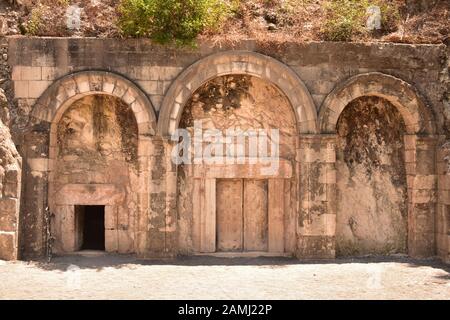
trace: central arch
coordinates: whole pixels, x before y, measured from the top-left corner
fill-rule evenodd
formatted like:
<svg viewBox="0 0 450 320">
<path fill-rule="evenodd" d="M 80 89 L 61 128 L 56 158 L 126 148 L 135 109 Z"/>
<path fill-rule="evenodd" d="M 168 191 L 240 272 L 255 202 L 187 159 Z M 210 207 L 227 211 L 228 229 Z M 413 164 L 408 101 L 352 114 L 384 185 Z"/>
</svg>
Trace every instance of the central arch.
<svg viewBox="0 0 450 320">
<path fill-rule="evenodd" d="M 289 67 L 270 57 L 255 52 L 239 51 L 229 51 L 211 55 L 196 62 L 179 75 L 169 89 L 162 103 L 158 124 L 158 132 L 164 137 L 171 136 L 178 127 L 185 104 L 195 91 L 203 85 L 214 78 L 227 75 L 248 75 L 262 79 L 276 86 L 288 99 L 295 113 L 298 133 L 317 133 L 316 110 L 313 100 L 308 90 L 300 78 Z"/>
<path fill-rule="evenodd" d="M 180 235 L 189 235 L 192 228 L 192 246 L 189 236 L 179 238 L 184 243 L 179 247 L 196 252 L 218 252 L 232 250 L 242 250 L 243 254 L 256 248 L 275 254 L 292 254 L 295 250 L 295 210 L 298 200 L 297 194 L 299 178 L 296 162 L 297 156 L 296 142 L 299 134 L 314 134 L 318 133 L 316 108 L 309 92 L 300 78 L 289 67 L 270 57 L 258 53 L 243 51 L 229 51 L 211 55 L 198 61 L 186 69 L 173 83 L 166 94 L 162 104 L 158 122 L 158 133 L 164 138 L 170 138 L 179 127 L 183 127 L 183 116 L 190 102 L 195 102 L 197 94 L 204 98 L 203 92 L 209 92 L 216 86 L 226 86 L 230 83 L 230 90 L 234 90 L 232 84 L 236 82 L 243 83 L 243 88 L 247 88 L 246 83 L 252 83 L 248 87 L 259 88 L 266 86 L 267 91 L 251 92 L 252 98 L 272 94 L 278 98 L 280 105 L 286 106 L 285 116 L 291 113 L 291 121 L 278 123 L 281 128 L 291 122 L 293 142 L 288 145 L 294 150 L 280 161 L 280 168 L 269 176 L 262 175 L 252 164 L 228 164 L 226 171 L 213 164 L 205 164 L 188 166 L 178 173 L 184 172 L 185 180 L 171 183 L 174 189 L 170 191 L 188 204 L 185 211 L 178 211 L 178 216 L 190 217 L 189 211 L 193 211 L 192 219 L 179 220 Z M 270 208 L 257 210 L 258 216 L 254 218 L 261 222 L 260 232 L 265 236 L 250 243 L 242 240 L 239 236 L 252 234 L 255 229 L 246 229 L 245 218 L 242 225 L 229 224 L 229 218 L 234 214 L 240 217 L 245 216 L 246 206 L 250 202 L 246 195 L 256 195 L 261 208 L 265 207 L 263 203 L 271 203 Z M 261 104 L 270 112 L 276 112 L 276 106 L 271 104 L 271 98 L 261 100 Z M 223 205 L 228 197 L 236 196 L 236 208 Z M 204 120 L 216 114 L 206 115 L 196 108 L 202 115 L 195 113 Z M 254 108 L 253 102 L 245 101 L 245 108 Z M 286 233 L 291 236 L 280 236 L 286 234 L 280 229 L 285 227 L 286 220 Z M 183 194 L 180 185 L 188 186 Z M 204 190 L 198 198 L 197 190 Z M 220 105 L 220 97 L 215 105 Z M 262 217 L 268 217 L 267 223 Z M 233 227 L 236 232 L 229 232 Z M 293 214 L 284 215 L 286 211 Z M 192 220 L 192 226 L 187 222 Z M 239 211 L 240 204 L 243 209 Z"/>
</svg>

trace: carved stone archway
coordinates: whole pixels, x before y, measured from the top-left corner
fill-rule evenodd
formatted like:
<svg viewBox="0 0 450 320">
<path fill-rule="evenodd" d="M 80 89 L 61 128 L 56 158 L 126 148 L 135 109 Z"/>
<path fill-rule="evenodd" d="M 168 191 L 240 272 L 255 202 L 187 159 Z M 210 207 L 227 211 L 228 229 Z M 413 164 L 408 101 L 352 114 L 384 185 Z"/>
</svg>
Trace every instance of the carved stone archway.
<svg viewBox="0 0 450 320">
<path fill-rule="evenodd" d="M 295 113 L 299 133 L 317 133 L 316 117 L 317 112 L 313 101 L 311 95 L 302 81 L 289 67 L 270 57 L 253 52 L 241 51 L 231 51 L 211 55 L 198 61 L 181 73 L 171 86 L 165 96 L 162 105 L 158 123 L 158 132 L 164 137 L 168 137 L 177 129 L 185 104 L 195 91 L 203 84 L 214 78 L 226 75 L 235 74 L 249 75 L 260 78 L 276 86 L 288 99 Z"/>
<path fill-rule="evenodd" d="M 75 102 L 89 95 L 108 95 L 119 99 L 128 105 L 134 115 L 137 125 L 137 167 L 139 179 L 136 209 L 137 214 L 134 241 L 134 248 L 137 253 L 142 253 L 146 251 L 148 233 L 146 220 L 149 203 L 149 192 L 148 188 L 150 158 L 157 123 L 155 111 L 149 99 L 141 89 L 129 80 L 119 75 L 110 72 L 100 71 L 82 71 L 65 76 L 54 83 L 45 91 L 37 101 L 31 113 L 30 130 L 24 135 L 24 148 L 27 186 L 24 191 L 23 201 L 26 205 L 22 211 L 23 219 L 27 225 L 35 225 L 35 229 L 22 231 L 24 252 L 27 257 L 42 256 L 45 252 L 48 240 L 48 236 L 41 231 L 45 229 L 45 217 L 48 210 L 52 213 L 61 215 L 63 219 L 73 220 L 75 201 L 81 197 L 82 201 L 81 205 L 104 205 L 106 216 L 109 210 L 114 210 L 114 200 L 120 192 L 116 192 L 108 199 L 95 195 L 115 191 L 111 185 L 72 185 L 66 190 L 55 190 L 54 182 L 56 161 L 58 152 L 57 143 L 57 130 L 58 124 L 65 111 Z M 64 248 L 73 248 L 73 237 L 67 237 L 64 241 Z M 92 194 L 86 197 L 88 190 L 92 190 Z M 65 191 L 67 195 L 60 197 Z"/>
<path fill-rule="evenodd" d="M 377 96 L 386 99 L 395 106 L 403 117 L 406 125 L 407 134 L 426 134 L 431 135 L 436 133 L 434 117 L 430 109 L 425 105 L 423 101 L 410 84 L 393 76 L 376 72 L 356 75 L 355 76 L 340 84 L 326 97 L 320 109 L 318 118 L 320 131 L 323 133 L 335 133 L 336 129 L 336 125 L 340 115 L 346 106 L 352 101 L 360 97 L 367 96 Z"/>
<path fill-rule="evenodd" d="M 336 169 L 335 165 L 336 157 L 336 126 L 342 112 L 349 103 L 360 97 L 373 96 L 384 98 L 397 108 L 404 120 L 407 133 L 404 137 L 408 198 L 408 251 L 411 256 L 418 257 L 431 256 L 435 254 L 435 238 L 434 233 L 437 180 L 435 162 L 436 126 L 433 113 L 409 83 L 397 78 L 386 74 L 375 72 L 355 76 L 338 85 L 327 97 L 320 108 L 318 121 L 321 134 L 317 136 L 313 135 L 305 135 L 300 138 L 301 162 L 301 170 L 306 176 L 301 195 L 302 226 L 300 230 L 299 249 L 299 256 L 314 256 L 316 251 L 321 248 L 324 252 L 323 257 L 335 257 L 335 238 L 337 203 Z M 324 185 L 318 186 L 327 193 L 314 194 L 318 190 L 313 190 L 317 179 Z M 313 176 L 313 172 L 320 172 L 318 177 Z"/>
</svg>

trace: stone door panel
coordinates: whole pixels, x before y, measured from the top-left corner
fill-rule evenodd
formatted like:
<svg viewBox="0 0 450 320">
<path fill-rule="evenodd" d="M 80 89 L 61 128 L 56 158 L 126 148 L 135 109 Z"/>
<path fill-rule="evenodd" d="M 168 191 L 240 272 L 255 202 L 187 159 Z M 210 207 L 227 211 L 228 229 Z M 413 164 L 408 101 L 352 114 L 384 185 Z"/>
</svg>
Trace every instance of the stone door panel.
<svg viewBox="0 0 450 320">
<path fill-rule="evenodd" d="M 242 251 L 243 247 L 243 208 L 242 204 L 243 200 L 243 179 L 218 179 L 216 187 L 217 197 L 217 205 L 216 203 L 217 217 L 216 223 L 217 229 L 217 251 Z"/>
<path fill-rule="evenodd" d="M 244 201 L 243 205 L 244 219 L 244 251 L 268 251 L 268 204 L 267 191 L 268 185 L 267 180 L 258 180 L 244 179 Z"/>
<path fill-rule="evenodd" d="M 242 179 L 218 179 L 216 189 L 217 194 L 216 205 L 217 251 L 233 252 L 240 251 L 268 251 L 268 184 L 267 180 Z"/>
</svg>

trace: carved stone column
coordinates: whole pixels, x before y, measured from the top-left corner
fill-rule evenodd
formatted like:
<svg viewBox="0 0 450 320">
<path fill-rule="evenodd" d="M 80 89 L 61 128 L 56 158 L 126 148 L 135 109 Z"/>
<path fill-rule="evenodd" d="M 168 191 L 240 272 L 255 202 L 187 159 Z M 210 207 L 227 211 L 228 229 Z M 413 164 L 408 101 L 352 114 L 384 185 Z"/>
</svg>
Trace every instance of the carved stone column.
<svg viewBox="0 0 450 320">
<path fill-rule="evenodd" d="M 409 255 L 413 257 L 429 257 L 435 255 L 435 221 L 437 197 L 436 190 L 437 185 L 436 164 L 436 137 L 412 135 L 405 135 L 405 156 L 408 190 L 408 247 Z"/>
<path fill-rule="evenodd" d="M 299 190 L 300 194 L 298 226 L 297 258 L 335 258 L 335 252 L 336 206 L 336 170 L 335 166 L 336 156 L 335 151 L 336 139 L 336 135 L 301 135 L 299 139 L 298 160 L 300 171 L 300 183 Z"/>
<path fill-rule="evenodd" d="M 153 137 L 149 155 L 149 198 L 148 213 L 147 230 L 146 243 L 146 252 L 139 254 L 146 258 L 171 257 L 175 255 L 177 250 L 176 245 L 177 238 L 176 233 L 176 167 L 171 160 L 172 143 L 166 139 L 159 137 Z"/>
<path fill-rule="evenodd" d="M 40 258 L 46 254 L 46 248 L 45 219 L 46 209 L 48 205 L 48 193 L 49 167 L 51 164 L 49 157 L 49 150 L 50 124 L 46 122 L 41 122 L 34 125 L 24 138 L 24 142 L 21 148 L 21 152 L 23 159 L 22 194 L 21 198 L 20 219 L 21 225 L 20 230 L 19 243 L 23 259 L 28 259 Z"/>
</svg>

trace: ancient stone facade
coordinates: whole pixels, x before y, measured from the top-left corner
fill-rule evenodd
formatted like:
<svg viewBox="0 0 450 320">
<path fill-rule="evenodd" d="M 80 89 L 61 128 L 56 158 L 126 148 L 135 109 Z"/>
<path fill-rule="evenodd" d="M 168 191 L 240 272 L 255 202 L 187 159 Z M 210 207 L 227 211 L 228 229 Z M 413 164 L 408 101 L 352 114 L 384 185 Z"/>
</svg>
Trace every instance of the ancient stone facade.
<svg viewBox="0 0 450 320">
<path fill-rule="evenodd" d="M 11 38 L 7 40 L 14 93 L 10 129 L 13 140 L 23 160 L 21 191 L 14 196 L 20 206 L 20 221 L 11 231 L 20 246 L 0 247 L 2 257 L 13 259 L 19 254 L 24 258 L 44 257 L 50 246 L 57 254 L 89 248 L 85 230 L 99 227 L 107 252 L 134 253 L 143 258 L 173 257 L 179 254 L 245 254 L 293 255 L 299 258 L 331 258 L 344 255 L 406 253 L 414 257 L 438 256 L 449 262 L 450 238 L 449 148 L 448 113 L 448 48 L 442 45 L 351 44 L 327 43 L 286 44 L 274 47 L 247 41 L 219 48 L 204 42 L 196 49 L 163 47 L 144 40 L 86 39 L 41 39 Z M 242 163 L 211 163 L 175 164 L 172 158 L 178 141 L 170 138 L 181 128 L 194 133 L 196 123 L 202 123 L 202 132 L 223 132 L 229 129 L 270 131 L 275 128 L 280 130 L 278 169 L 266 174 L 244 152 Z"/>
</svg>

